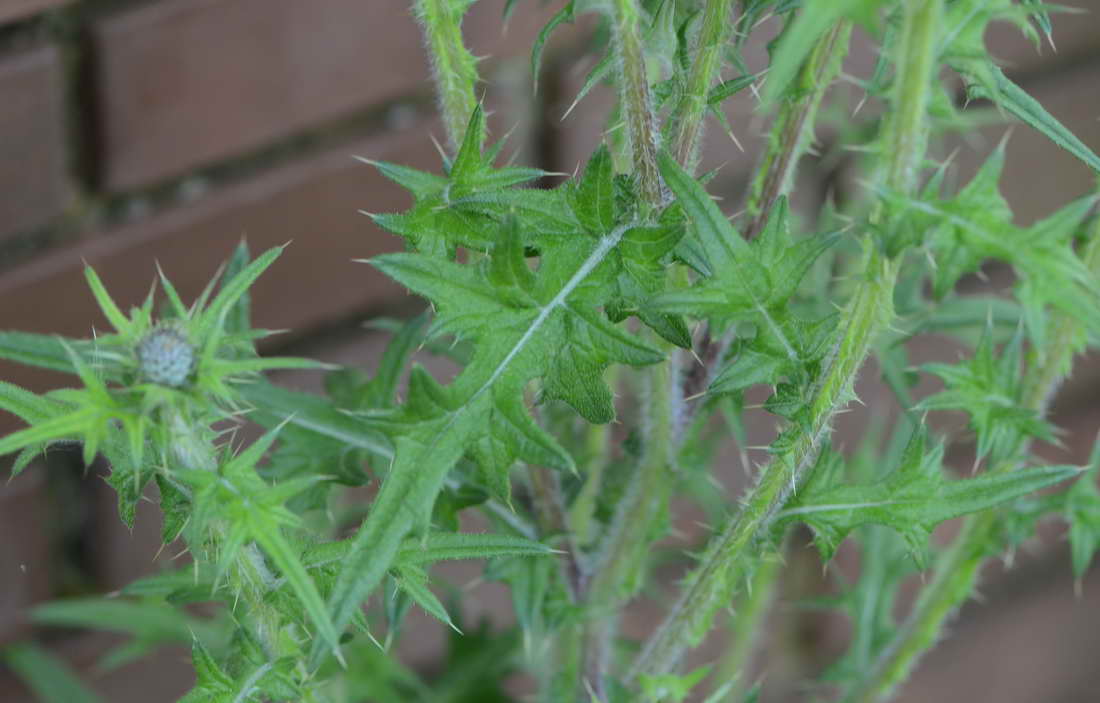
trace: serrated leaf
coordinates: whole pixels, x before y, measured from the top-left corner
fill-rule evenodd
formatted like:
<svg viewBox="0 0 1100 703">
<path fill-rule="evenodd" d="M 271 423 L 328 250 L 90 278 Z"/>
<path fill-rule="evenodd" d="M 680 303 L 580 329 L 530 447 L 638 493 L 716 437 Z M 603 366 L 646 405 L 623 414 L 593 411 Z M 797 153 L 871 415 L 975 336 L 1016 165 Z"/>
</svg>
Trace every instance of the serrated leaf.
<svg viewBox="0 0 1100 703">
<path fill-rule="evenodd" d="M 458 631 L 446 609 L 436 596 L 428 587 L 428 576 L 422 569 L 415 567 L 398 567 L 397 585 L 402 590 L 419 606 L 426 612 L 450 627 Z"/>
<path fill-rule="evenodd" d="M 1030 436 L 1048 440 L 1053 438 L 1051 429 L 1037 412 L 1023 406 L 1022 399 L 1024 390 L 1021 363 L 1022 335 L 1019 329 L 1013 339 L 1003 347 L 999 359 L 994 355 L 991 330 L 987 329 L 980 341 L 973 357 L 964 360 L 957 364 L 924 364 L 922 369 L 942 378 L 946 386 L 945 390 L 927 397 L 917 407 L 926 410 L 949 409 L 964 410 L 970 414 L 970 425 L 978 435 L 978 459 L 991 454 L 996 458 L 1003 458 L 1014 450 L 1021 438 Z"/>
<path fill-rule="evenodd" d="M 1080 466 L 1045 466 L 1005 472 L 987 473 L 968 479 L 948 480 L 943 473 L 941 463 L 943 448 L 939 445 L 927 449 L 923 432 L 917 432 L 913 437 L 897 469 L 880 481 L 866 485 L 829 485 L 829 479 L 838 475 L 835 471 L 815 472 L 809 485 L 787 504 L 777 518 L 781 521 L 801 520 L 814 530 L 816 542 L 824 558 L 830 559 L 841 542 L 853 529 L 870 523 L 891 527 L 905 538 L 911 552 L 919 559 L 926 549 L 926 543 L 932 529 L 943 521 L 991 508 L 1079 475 Z"/>
<path fill-rule="evenodd" d="M 1048 138 L 1058 146 L 1079 159 L 1095 172 L 1100 173 L 1100 157 L 1066 127 L 1043 108 L 1041 104 L 1013 82 L 992 61 L 973 59 L 955 61 L 954 66 L 966 80 L 970 97 L 989 99 Z"/>
<path fill-rule="evenodd" d="M 881 0 L 832 0 L 828 2 L 814 2 L 804 3 L 795 19 L 783 32 L 773 53 L 762 99 L 767 105 L 782 96 L 813 49 L 818 39 L 836 22 L 844 18 L 868 20 L 879 5 L 883 4 Z"/>
<path fill-rule="evenodd" d="M 234 277 L 225 279 L 218 292 L 208 306 L 202 311 L 201 318 L 196 324 L 195 333 L 199 338 L 206 339 L 213 327 L 222 325 L 233 306 L 243 299 L 251 286 L 258 278 L 281 254 L 285 247 L 280 246 L 269 249 L 243 268 Z"/>
<path fill-rule="evenodd" d="M 345 625 L 393 564 L 405 535 L 416 525 L 425 523 L 448 470 L 484 436 L 505 444 L 506 452 L 492 451 L 495 471 L 506 470 L 515 456 L 535 454 L 539 460 L 553 459 L 550 465 L 571 466 L 571 457 L 531 419 L 523 407 L 524 388 L 530 379 L 552 373 L 552 362 L 565 337 L 567 324 L 592 326 L 588 305 L 580 297 L 591 289 L 588 281 L 623 238 L 622 227 L 579 249 L 574 242 L 558 250 L 542 252 L 548 265 L 539 268 L 531 291 L 493 287 L 483 267 L 478 277 L 464 266 L 416 254 L 391 254 L 376 259 L 374 264 L 397 280 L 432 299 L 438 310 L 437 327 L 476 340 L 475 356 L 450 386 L 440 387 L 425 374 L 414 377 L 407 406 L 389 420 L 394 447 L 394 462 L 339 574 L 329 602 L 337 627 Z M 616 339 L 599 342 L 617 346 L 613 352 L 605 348 L 597 350 L 632 364 L 640 362 L 641 347 Z M 319 642 L 313 650 L 313 663 L 319 662 L 326 649 Z M 517 256 L 514 247 L 500 255 Z M 602 327 L 590 334 L 606 335 Z"/>
<path fill-rule="evenodd" d="M 541 61 L 543 50 L 550 36 L 557 27 L 564 23 L 574 23 L 574 4 L 572 0 L 567 3 L 551 17 L 537 35 L 532 47 L 530 59 L 530 66 L 533 85 L 533 92 L 537 93 L 539 79 L 541 71 Z M 516 0 L 510 0 L 505 10 L 506 14 L 511 10 L 512 4 Z"/>
<path fill-rule="evenodd" d="M 268 525 L 258 518 L 252 530 L 253 536 L 288 582 L 308 616 L 315 626 L 321 639 L 336 652 L 339 645 L 339 634 L 331 619 L 325 603 L 316 586 L 299 559 L 297 554 L 290 546 L 282 535 L 277 526 Z"/>
</svg>

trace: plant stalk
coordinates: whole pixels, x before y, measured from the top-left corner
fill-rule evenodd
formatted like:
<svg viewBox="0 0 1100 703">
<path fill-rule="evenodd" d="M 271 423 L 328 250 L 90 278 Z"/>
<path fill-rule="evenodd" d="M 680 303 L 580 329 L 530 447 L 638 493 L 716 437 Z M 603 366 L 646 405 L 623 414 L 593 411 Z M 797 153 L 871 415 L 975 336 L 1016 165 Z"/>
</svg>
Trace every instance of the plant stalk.
<svg viewBox="0 0 1100 703">
<path fill-rule="evenodd" d="M 825 91 L 837 75 L 848 48 L 851 31 L 851 22 L 840 21 L 820 39 L 803 66 L 772 127 L 767 147 L 751 189 L 747 205 L 750 220 L 743 233 L 744 238 L 751 241 L 761 232 L 775 200 L 790 192 L 799 162 L 811 143 L 817 112 Z M 731 340 L 729 336 L 713 337 L 708 325 L 702 330 L 698 356 L 702 363 L 693 365 L 685 375 L 683 396 L 688 399 L 683 424 L 687 425 L 700 405 L 702 396 L 715 376 Z"/>
<path fill-rule="evenodd" d="M 620 101 L 634 167 L 644 202 L 653 207 L 659 206 L 664 199 L 656 157 L 658 146 L 657 120 L 653 109 L 640 30 L 640 10 L 635 0 L 613 0 L 611 9 L 613 45 L 620 71 Z"/>
<path fill-rule="evenodd" d="M 568 528 L 561 491 L 561 485 L 557 472 L 543 466 L 529 466 L 529 474 L 533 491 L 535 513 L 542 539 L 548 541 L 560 536 L 564 539 L 562 559 L 560 559 L 563 577 L 571 602 L 577 603 L 583 592 L 585 576 L 577 547 Z"/>
<path fill-rule="evenodd" d="M 751 220 L 743 236 L 752 241 L 762 230 L 768 214 L 777 199 L 791 191 L 798 163 L 812 142 L 817 112 L 827 89 L 839 73 L 843 60 L 847 54 L 852 27 L 851 21 L 840 20 L 820 38 L 802 67 L 786 98 L 782 102 L 776 121 L 770 132 L 768 145 L 745 206 Z"/>
<path fill-rule="evenodd" d="M 666 505 L 671 483 L 672 452 L 671 447 L 672 411 L 675 404 L 673 384 L 673 361 L 666 361 L 647 371 L 648 395 L 643 401 L 646 411 L 645 448 L 641 463 L 627 492 L 617 507 L 611 526 L 602 540 L 600 557 L 591 574 L 585 594 L 589 620 L 573 634 L 579 638 L 584 661 L 583 683 L 599 701 L 607 700 L 606 675 L 615 628 L 617 607 L 636 591 L 646 560 L 650 526 Z M 640 9 L 635 0 L 614 0 L 611 4 L 612 46 L 619 69 L 620 109 L 626 124 L 627 143 L 640 191 L 644 214 L 659 208 L 664 202 L 664 193 L 657 164 L 658 130 L 650 92 L 640 30 Z"/>
<path fill-rule="evenodd" d="M 968 518 L 950 548 L 937 559 L 931 581 L 921 592 L 911 612 L 889 644 L 882 650 L 870 671 L 853 688 L 845 700 L 850 702 L 871 703 L 882 700 L 897 686 L 906 680 L 922 654 L 937 641 L 946 623 L 973 593 L 981 566 L 991 553 L 990 544 L 997 544 L 998 510 L 988 510 Z M 1083 330 L 1079 322 L 1065 313 L 1056 316 L 1053 340 L 1044 357 L 1029 376 L 1029 385 L 1021 406 L 1042 416 L 1046 415 L 1055 392 L 1067 374 L 1074 356 L 1080 349 L 1079 343 Z M 1100 221 L 1083 253 L 1083 260 L 1090 271 L 1100 277 Z M 1018 471 L 1031 445 L 1031 441 L 1021 441 L 1015 457 L 990 468 L 990 472 Z"/>
<path fill-rule="evenodd" d="M 732 642 L 722 663 L 723 680 L 734 682 L 726 696 L 726 700 L 739 702 L 743 700 L 745 688 L 744 674 L 751 665 L 758 650 L 760 637 L 763 633 L 765 621 L 775 603 L 779 576 L 782 572 L 783 559 L 787 549 L 781 547 L 779 551 L 764 557 L 753 575 L 752 580 L 732 618 L 731 634 Z"/>
<path fill-rule="evenodd" d="M 253 542 L 244 546 L 228 571 L 227 578 L 230 587 L 246 605 L 238 611 L 242 621 L 250 626 L 251 633 L 270 661 L 274 662 L 284 655 L 280 641 L 283 622 L 279 612 L 265 599 L 275 578 L 266 567 L 262 553 Z M 168 412 L 166 424 L 172 428 L 174 459 L 189 470 L 216 471 L 218 464 L 214 448 L 210 441 L 199 434 L 199 425 L 173 409 Z M 189 543 L 188 548 L 198 553 L 208 549 L 215 555 L 219 547 L 218 543 L 210 547 Z M 224 538 L 224 529 L 216 529 L 215 539 Z M 209 561 L 216 563 L 216 556 Z"/>
<path fill-rule="evenodd" d="M 688 173 L 693 174 L 697 165 L 705 115 L 707 110 L 709 93 L 715 79 L 720 73 L 723 49 L 728 41 L 732 25 L 731 19 L 733 0 L 707 0 L 703 13 L 702 26 L 699 32 L 695 55 L 685 90 L 676 107 L 671 120 L 675 157 Z"/>
<path fill-rule="evenodd" d="M 584 635 L 586 652 L 585 677 L 601 700 L 605 700 L 604 678 L 615 627 L 618 607 L 632 597 L 640 587 L 652 537 L 653 526 L 661 522 L 661 514 L 667 507 L 672 485 L 673 450 L 670 411 L 675 383 L 672 363 L 665 362 L 648 371 L 646 378 L 649 388 L 643 406 L 647 412 L 644 427 L 645 447 L 639 467 L 619 505 L 601 545 L 601 556 L 592 574 L 587 593 L 587 602 L 591 616 Z"/>
<path fill-rule="evenodd" d="M 893 315 L 893 294 L 899 262 L 885 257 L 869 237 L 865 240 L 864 275 L 842 315 L 839 327 L 841 335 L 824 364 L 820 382 L 812 392 L 806 419 L 786 432 L 794 438 L 777 441 L 775 458 L 761 470 L 758 482 L 745 499 L 741 510 L 709 545 L 698 568 L 690 574 L 678 599 L 662 624 L 647 641 L 628 672 L 628 683 L 634 683 L 642 674 L 657 675 L 674 671 L 686 649 L 697 645 L 709 629 L 717 610 L 730 602 L 743 578 L 751 578 L 756 566 L 749 562 L 755 547 L 767 541 L 776 512 L 804 480 L 831 430 L 832 418 L 851 400 L 854 381 L 878 333 L 887 326 Z M 943 0 L 918 0 L 906 3 L 893 115 L 885 146 L 891 160 L 886 178 L 892 188 L 906 193 L 914 189 L 926 137 L 926 120 Z"/>
<path fill-rule="evenodd" d="M 431 60 L 438 99 L 450 147 L 455 152 L 461 143 L 471 115 L 477 105 L 476 88 L 478 81 L 477 60 L 464 46 L 461 29 L 462 15 L 461 3 L 455 3 L 450 0 L 416 0 L 415 14 L 422 26 Z M 483 143 L 485 134 L 478 137 Z"/>
</svg>

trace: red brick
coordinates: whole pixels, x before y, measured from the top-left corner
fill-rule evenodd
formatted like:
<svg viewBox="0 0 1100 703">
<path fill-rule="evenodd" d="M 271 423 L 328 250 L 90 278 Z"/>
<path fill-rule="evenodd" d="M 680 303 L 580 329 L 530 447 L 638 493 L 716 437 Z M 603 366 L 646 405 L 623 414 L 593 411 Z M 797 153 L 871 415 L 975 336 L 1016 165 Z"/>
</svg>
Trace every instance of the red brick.
<svg viewBox="0 0 1100 703">
<path fill-rule="evenodd" d="M 3 0 L 0 3 L 0 23 L 23 18 L 37 12 L 63 4 L 66 0 Z"/>
<path fill-rule="evenodd" d="M 142 300 L 153 278 L 157 261 L 187 299 L 196 295 L 244 236 L 255 253 L 293 240 L 280 259 L 258 281 L 252 292 L 256 327 L 302 331 L 386 303 L 401 295 L 401 289 L 368 265 L 350 262 L 402 246 L 398 238 L 380 230 L 356 210 L 393 211 L 408 206 L 406 194 L 371 168 L 353 159 L 352 154 L 397 161 L 424 168 L 438 169 L 438 158 L 427 134 L 439 126 L 433 122 L 362 141 L 277 170 L 122 229 L 94 237 L 0 278 L 0 328 L 88 337 L 94 327 L 105 329 L 106 323 L 95 306 L 82 276 L 82 260 L 93 266 L 123 309 Z M 58 384 L 58 375 L 0 367 L 0 377 L 40 389 Z"/>
<path fill-rule="evenodd" d="M 334 117 L 370 103 L 384 101 L 413 90 L 428 76 L 419 34 L 403 3 L 330 0 L 302 3 L 291 0 L 171 0 L 136 8 L 101 20 L 92 29 L 102 92 L 99 117 L 102 128 L 103 178 L 110 188 L 127 188 L 173 175 L 190 167 L 251 148 L 324 119 Z"/>
<path fill-rule="evenodd" d="M 101 128 L 102 180 L 110 189 L 124 189 L 174 176 L 189 168 L 234 155 L 324 121 L 407 95 L 422 95 L 430 91 L 429 70 L 420 32 L 405 3 L 350 0 L 167 0 L 102 18 L 93 27 L 98 85 L 102 87 L 97 117 Z M 497 54 L 528 46 L 546 9 L 520 11 L 503 38 L 500 33 L 499 2 L 476 6 L 464 25 L 475 52 Z"/>
<path fill-rule="evenodd" d="M 66 163 L 61 68 L 58 53 L 52 48 L 40 48 L 0 59 L 0 159 L 0 238 L 41 226 L 47 222 L 64 208 L 69 196 L 65 170 Z"/>
<path fill-rule="evenodd" d="M 48 597 L 50 580 L 49 538 L 50 524 L 44 498 L 45 481 L 40 466 L 31 466 L 26 472 L 10 482 L 5 474 L 0 477 L 0 646 L 17 638 L 27 627 L 24 610 L 30 605 Z"/>
</svg>

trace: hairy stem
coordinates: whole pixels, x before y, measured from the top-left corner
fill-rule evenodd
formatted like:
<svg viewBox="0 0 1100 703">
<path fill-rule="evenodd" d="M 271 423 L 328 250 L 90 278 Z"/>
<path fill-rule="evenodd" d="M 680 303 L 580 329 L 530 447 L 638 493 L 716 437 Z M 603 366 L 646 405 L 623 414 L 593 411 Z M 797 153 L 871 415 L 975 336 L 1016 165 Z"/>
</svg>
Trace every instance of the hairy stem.
<svg viewBox="0 0 1100 703">
<path fill-rule="evenodd" d="M 787 97 L 783 100 L 769 139 L 762 163 L 753 182 L 746 206 L 750 221 L 744 236 L 751 240 L 759 234 L 776 199 L 791 191 L 798 163 L 811 144 L 817 112 L 826 90 L 839 73 L 843 60 L 847 53 L 852 28 L 851 21 L 841 20 L 821 37 L 800 70 L 798 78 L 791 86 Z"/>
<path fill-rule="evenodd" d="M 782 571 L 784 547 L 777 552 L 765 556 L 758 566 L 746 591 L 732 617 L 731 636 L 733 640 L 722 663 L 723 680 L 736 681 L 727 693 L 726 701 L 743 701 L 746 681 L 744 675 L 758 651 L 761 637 L 765 634 L 764 623 L 776 599 L 779 576 Z"/>
<path fill-rule="evenodd" d="M 868 248 L 868 276 L 844 311 L 841 327 L 844 333 L 832 352 L 822 379 L 810 405 L 810 418 L 804 426 L 790 430 L 799 434 L 760 472 L 759 480 L 745 500 L 741 510 L 709 545 L 698 568 L 690 574 L 679 597 L 665 620 L 646 644 L 631 668 L 629 677 L 632 681 L 642 674 L 664 674 L 674 670 L 685 650 L 698 644 L 709 629 L 716 611 L 730 601 L 743 578 L 751 575 L 755 567 L 746 562 L 769 534 L 775 514 L 802 481 L 807 471 L 815 462 L 822 443 L 828 436 L 833 416 L 850 401 L 852 385 L 875 337 L 892 316 L 892 296 L 897 266 Z"/>
<path fill-rule="evenodd" d="M 534 508 L 542 539 L 548 541 L 560 536 L 564 539 L 563 552 L 561 561 L 564 580 L 571 602 L 577 603 L 583 591 L 584 573 L 578 550 L 568 529 L 558 472 L 548 468 L 539 466 L 529 466 L 529 473 L 534 496 Z"/>
<path fill-rule="evenodd" d="M 666 362 L 651 369 L 646 378 L 649 393 L 643 400 L 647 414 L 644 427 L 645 447 L 639 467 L 617 509 L 602 543 L 601 555 L 591 578 L 587 600 L 592 616 L 585 634 L 586 648 L 586 679 L 603 701 L 603 681 L 619 607 L 636 593 L 641 584 L 654 525 L 661 523 L 661 513 L 666 509 L 672 485 L 673 452 L 672 448 L 671 397 L 675 380 L 672 373 L 673 364 Z"/>
<path fill-rule="evenodd" d="M 244 607 L 234 609 L 271 662 L 287 654 L 279 640 L 284 621 L 277 609 L 267 600 L 267 596 L 276 579 L 268 570 L 262 554 L 254 543 L 245 545 L 227 572 L 226 578 L 230 589 L 245 603 Z M 218 463 L 211 438 L 204 435 L 200 425 L 173 410 L 164 421 L 172 428 L 174 459 L 189 470 L 217 471 Z M 214 545 L 203 545 L 201 536 L 198 544 L 188 544 L 189 549 L 196 555 L 205 554 L 211 563 L 217 563 L 218 540 L 225 538 L 225 527 L 215 526 Z"/>
<path fill-rule="evenodd" d="M 478 77 L 475 58 L 466 48 L 463 42 L 461 28 L 463 10 L 459 9 L 461 5 L 450 0 L 416 0 L 415 13 L 422 25 L 433 68 L 436 90 L 451 150 L 456 150 L 462 140 L 471 114 L 477 105 L 476 88 Z"/>
<path fill-rule="evenodd" d="M 998 511 L 988 510 L 968 518 L 950 548 L 937 559 L 931 581 L 921 592 L 913 609 L 891 641 L 880 653 L 873 666 L 853 688 L 845 700 L 854 702 L 871 703 L 885 699 L 894 688 L 906 680 L 922 654 L 938 640 L 945 624 L 972 594 L 983 562 L 991 553 L 990 544 L 997 544 Z M 1021 406 L 1042 416 L 1046 415 L 1053 395 L 1070 369 L 1073 357 L 1080 348 L 1078 341 L 1083 333 L 1080 323 L 1065 313 L 1055 316 L 1052 342 L 1041 361 L 1029 372 L 1027 392 Z M 1100 277 L 1100 222 L 1082 254 L 1089 271 Z M 991 472 L 1018 470 L 1030 447 L 1030 442 L 1022 441 L 1013 458 L 992 467 Z"/>
<path fill-rule="evenodd" d="M 790 429 L 776 442 L 774 459 L 760 471 L 759 480 L 743 501 L 743 508 L 711 542 L 698 567 L 689 576 L 680 595 L 664 621 L 645 644 L 627 675 L 631 683 L 644 674 L 663 674 L 675 670 L 685 650 L 696 645 L 709 630 L 716 611 L 730 601 L 744 578 L 751 578 L 756 566 L 750 561 L 757 547 L 769 537 L 775 514 L 804 479 L 815 462 L 822 443 L 830 433 L 833 416 L 850 402 L 854 382 L 876 336 L 893 318 L 893 294 L 899 263 L 885 257 L 870 238 L 865 241 L 864 274 L 840 319 L 840 337 L 825 362 L 819 384 L 812 391 L 806 419 Z M 890 157 L 887 178 L 890 186 L 905 193 L 914 189 L 926 137 L 926 118 L 943 0 L 915 0 L 906 4 L 892 117 L 884 149 Z"/>
<path fill-rule="evenodd" d="M 675 109 L 671 121 L 675 157 L 688 173 L 693 173 L 697 164 L 703 124 L 707 108 L 710 89 L 720 71 L 723 50 L 728 40 L 732 25 L 730 18 L 734 0 L 707 0 L 695 52 L 695 58 L 688 76 L 686 88 Z"/>
<path fill-rule="evenodd" d="M 609 460 L 611 433 L 609 424 L 602 425 L 587 425 L 585 429 L 584 456 L 581 464 L 586 467 L 586 475 L 583 485 L 569 508 L 568 523 L 575 541 L 582 546 L 588 546 L 593 538 L 593 522 L 598 496 L 603 483 L 603 476 Z M 605 373 L 605 380 L 613 390 L 618 389 L 619 367 L 611 365 Z"/>
<path fill-rule="evenodd" d="M 798 80 L 792 84 L 791 92 L 783 102 L 770 134 L 767 147 L 751 189 L 747 205 L 750 220 L 742 234 L 748 241 L 758 236 L 775 201 L 790 192 L 799 161 L 810 145 L 818 108 L 826 89 L 838 73 L 843 59 L 847 52 L 851 30 L 851 22 L 841 21 L 822 37 L 801 69 Z M 715 376 L 731 340 L 729 336 L 714 337 L 708 326 L 700 334 L 698 357 L 702 363 L 692 366 L 685 376 L 684 395 L 688 400 L 684 422 L 688 423 L 700 405 L 701 396 Z"/>
<path fill-rule="evenodd" d="M 619 65 L 620 81 L 620 101 L 634 167 L 644 201 L 652 207 L 659 205 L 663 198 L 660 178 L 656 158 L 658 143 L 657 122 L 650 93 L 640 30 L 640 10 L 635 0 L 612 0 L 612 15 L 613 47 Z"/>
</svg>

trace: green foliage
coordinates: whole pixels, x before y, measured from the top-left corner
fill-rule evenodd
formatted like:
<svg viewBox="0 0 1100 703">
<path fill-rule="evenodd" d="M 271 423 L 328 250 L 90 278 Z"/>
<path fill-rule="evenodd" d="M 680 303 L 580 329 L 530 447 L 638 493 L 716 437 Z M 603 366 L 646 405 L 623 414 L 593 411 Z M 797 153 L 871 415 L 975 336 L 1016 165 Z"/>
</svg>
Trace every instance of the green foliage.
<svg viewBox="0 0 1100 703">
<path fill-rule="evenodd" d="M 195 301 L 186 301 L 162 273 L 141 304 L 126 311 L 90 267 L 86 281 L 107 325 L 88 340 L 0 331 L 0 358 L 70 374 L 73 386 L 39 394 L 0 380 L 0 407 L 25 425 L 0 440 L 17 474 L 54 447 L 79 445 L 85 462 L 104 457 L 125 524 L 155 482 L 164 542 L 183 544 L 192 563 L 141 578 L 109 597 L 62 600 L 33 610 L 40 625 L 113 630 L 129 637 L 99 660 L 100 668 L 119 667 L 163 646 L 190 646 L 197 681 L 184 702 L 513 701 L 506 677 L 529 672 L 545 701 L 757 701 L 769 684 L 744 680 L 745 667 L 787 568 L 782 552 L 794 525 L 808 526 L 838 594 L 807 603 L 847 614 L 852 642 L 821 678 L 853 701 L 879 701 L 901 682 L 974 589 L 982 562 L 1034 536 L 1038 520 L 1057 515 L 1067 523 L 1073 575 L 1084 579 L 1100 543 L 1099 447 L 1087 467 L 1040 464 L 1031 444 L 1060 437 L 1046 410 L 1075 355 L 1100 338 L 1100 240 L 1093 196 L 1079 197 L 1044 219 L 1021 227 L 1000 191 L 1006 144 L 1000 144 L 968 183 L 954 188 L 953 165 L 929 161 L 928 140 L 974 123 L 940 82 L 942 66 L 960 73 L 972 98 L 985 98 L 1100 172 L 1100 158 L 1001 72 L 983 46 L 988 23 L 1008 20 L 1036 42 L 1051 30 L 1047 5 L 1029 0 L 850 0 L 808 3 L 795 0 L 572 0 L 559 5 L 533 43 L 530 69 L 537 80 L 554 31 L 593 13 L 593 64 L 572 105 L 606 81 L 617 91 L 605 134 L 581 171 L 569 177 L 503 161 L 503 143 L 489 140 L 475 59 L 462 42 L 461 21 L 472 0 L 415 0 L 413 10 L 424 28 L 449 146 L 437 170 L 364 160 L 412 195 L 407 211 L 369 215 L 406 246 L 366 262 L 423 300 L 427 309 L 408 320 L 375 323 L 391 340 L 372 371 L 257 353 L 248 291 L 283 248 L 252 258 L 243 244 Z M 792 191 L 855 24 L 881 46 L 873 74 L 854 88 L 883 103 L 883 118 L 839 135 L 836 154 L 858 152 L 860 194 L 815 214 Z M 729 132 L 723 101 L 747 89 L 760 93 L 758 121 L 772 120 L 763 158 L 742 200 L 716 200 L 695 172 L 710 114 Z M 875 423 L 854 452 L 832 447 L 832 427 L 857 397 L 857 381 L 871 352 L 902 412 L 874 406 Z M 638 642 L 616 620 L 637 593 L 661 588 L 650 569 L 659 559 L 678 569 L 689 551 L 696 558 L 654 631 Z M 38 649 L 20 644 L 2 658 L 45 701 L 96 701 L 63 666 Z M 470 624 L 465 590 L 443 563 L 464 559 L 511 596 L 515 627 Z M 973 474 L 958 479 L 944 464 L 945 447 L 965 434 L 935 436 L 926 413 L 964 412 L 977 443 Z M 422 678 L 395 655 L 417 616 L 446 630 L 446 651 Z M 708 634 L 731 603 L 738 642 L 727 659 L 685 673 L 682 656 Z M 687 548 L 660 543 L 682 501 L 702 503 L 716 534 Z M 732 437 L 754 479 L 741 497 L 715 489 L 723 445 Z M 324 370 L 323 395 L 284 389 L 262 375 L 276 369 Z M 962 358 L 911 366 L 906 344 L 949 336 Z M 750 68 L 741 50 L 770 16 L 779 33 L 769 45 L 769 67 Z M 1011 267 L 1012 287 L 973 295 L 959 284 L 992 265 Z M 895 619 L 899 590 L 915 571 L 926 572 L 911 614 Z M 962 533 L 944 550 L 928 547 L 935 526 L 962 517 Z M 843 578 L 829 563 L 844 542 L 859 558 L 859 574 Z M 760 436 L 750 411 L 767 412 L 777 431 Z M 246 422 L 264 429 L 253 442 L 236 441 Z M 748 450 L 767 449 L 766 464 L 751 466 Z M 758 408 L 746 404 L 762 386 L 770 393 Z M 943 386 L 928 394 L 922 378 Z"/>
<path fill-rule="evenodd" d="M 86 687 L 69 668 L 46 651 L 36 646 L 27 644 L 12 645 L 0 652 L 0 659 L 25 681 L 41 703 L 99 703 L 102 699 Z"/>
<path fill-rule="evenodd" d="M 896 469 L 880 480 L 863 485 L 842 485 L 839 481 L 843 462 L 839 456 L 829 451 L 823 451 L 812 477 L 776 518 L 781 522 L 797 519 L 814 529 L 815 541 L 825 560 L 831 559 L 840 543 L 851 531 L 863 525 L 878 524 L 890 527 L 899 533 L 918 562 L 926 562 L 926 544 L 933 528 L 942 522 L 971 513 L 985 510 L 1079 475 L 1082 470 L 1072 466 L 1045 466 L 1007 473 L 983 475 L 969 479 L 947 480 L 941 464 L 943 445 L 928 448 L 924 433 L 918 432 L 911 440 Z"/>
</svg>

